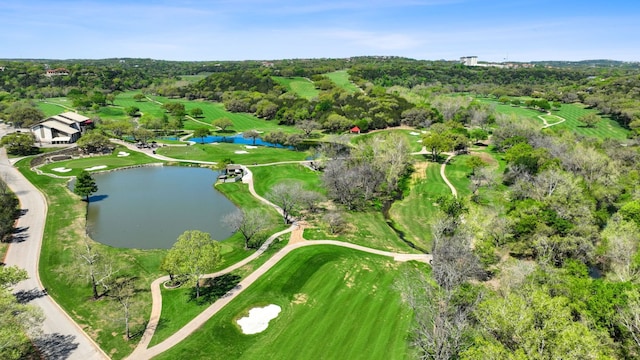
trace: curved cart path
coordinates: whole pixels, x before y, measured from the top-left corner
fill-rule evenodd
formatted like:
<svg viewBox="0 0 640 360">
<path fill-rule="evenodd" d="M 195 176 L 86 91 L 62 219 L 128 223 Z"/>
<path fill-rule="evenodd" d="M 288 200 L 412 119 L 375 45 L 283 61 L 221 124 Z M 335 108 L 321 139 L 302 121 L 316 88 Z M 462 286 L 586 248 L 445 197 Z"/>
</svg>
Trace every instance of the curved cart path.
<svg viewBox="0 0 640 360">
<path fill-rule="evenodd" d="M 99 359 L 108 359 L 108 357 L 100 348 L 67 314 L 51 297 L 42 295 L 42 285 L 39 278 L 38 266 L 47 210 L 47 202 L 43 195 L 15 168 L 9 163 L 4 147 L 0 151 L 0 175 L 19 199 L 21 207 L 25 213 L 18 219 L 17 227 L 20 231 L 16 236 L 15 242 L 11 243 L 4 261 L 9 266 L 15 265 L 27 271 L 29 279 L 22 281 L 13 288 L 15 294 L 28 303 L 41 308 L 45 316 L 42 327 L 43 333 L 33 340 L 44 359 L 76 359 L 80 360 Z"/>
<path fill-rule="evenodd" d="M 441 166 L 440 170 L 440 174 L 442 178 L 450 189 L 454 197 L 457 197 L 457 191 L 456 189 L 448 179 L 446 176 L 445 171 L 446 165 L 449 163 L 452 158 L 456 156 L 455 152 L 454 154 L 450 154 L 446 160 L 445 160 Z"/>
<path fill-rule="evenodd" d="M 287 229 L 272 235 L 255 253 L 238 263 L 218 272 L 206 275 L 207 278 L 216 277 L 232 271 L 252 261 L 264 253 L 275 239 L 289 232 L 296 232 L 295 241 L 291 242 L 271 257 L 262 265 L 244 279 L 232 290 L 223 297 L 219 299 L 193 319 L 186 325 L 162 342 L 152 347 L 148 348 L 149 343 L 157 327 L 161 313 L 162 301 L 160 285 L 169 279 L 168 275 L 157 279 L 152 283 L 151 288 L 153 302 L 151 317 L 143 336 L 138 346 L 126 359 L 149 359 L 173 347 L 199 328 L 220 310 L 274 266 L 289 253 L 301 247 L 319 245 L 327 245 L 340 246 L 374 254 L 391 257 L 396 261 L 421 261 L 427 263 L 431 262 L 432 256 L 428 254 L 403 254 L 373 249 L 354 244 L 330 240 L 319 240 L 307 241 L 302 238 L 302 226 L 295 224 Z M 248 184 L 251 194 L 264 203 L 273 207 L 281 213 L 281 209 L 257 194 L 254 189 L 252 173 L 245 166 L 245 175 L 242 181 Z"/>
<path fill-rule="evenodd" d="M 552 115 L 551 112 L 547 112 L 546 116 L 552 116 L 556 117 L 561 120 L 559 121 L 558 122 L 549 124 L 547 120 L 541 115 L 538 115 L 538 118 L 543 121 L 544 124 L 542 128 L 543 129 L 556 125 L 557 125 L 566 121 L 566 119 L 561 117 L 557 115 Z"/>
</svg>

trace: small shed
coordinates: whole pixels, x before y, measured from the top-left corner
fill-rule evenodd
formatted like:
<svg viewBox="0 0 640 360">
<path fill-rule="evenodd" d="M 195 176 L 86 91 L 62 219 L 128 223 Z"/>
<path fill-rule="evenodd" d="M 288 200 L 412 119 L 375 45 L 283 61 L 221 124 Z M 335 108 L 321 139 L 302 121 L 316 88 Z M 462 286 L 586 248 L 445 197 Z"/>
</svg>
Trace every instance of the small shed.
<svg viewBox="0 0 640 360">
<path fill-rule="evenodd" d="M 354 127 L 350 129 L 350 131 L 351 133 L 360 134 L 361 130 L 358 126 L 354 126 Z"/>
</svg>

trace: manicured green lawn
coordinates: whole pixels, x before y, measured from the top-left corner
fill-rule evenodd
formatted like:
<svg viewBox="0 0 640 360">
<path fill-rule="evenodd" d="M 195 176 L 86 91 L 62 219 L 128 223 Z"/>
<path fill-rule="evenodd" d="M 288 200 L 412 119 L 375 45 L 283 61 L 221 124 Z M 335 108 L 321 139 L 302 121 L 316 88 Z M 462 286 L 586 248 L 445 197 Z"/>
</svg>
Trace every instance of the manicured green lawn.
<svg viewBox="0 0 640 360">
<path fill-rule="evenodd" d="M 65 180 L 39 175 L 29 169 L 29 159 L 19 161 L 17 165 L 20 171 L 38 188 L 44 193 L 49 204 L 39 266 L 40 279 L 50 294 L 93 339 L 114 359 L 121 359 L 131 352 L 138 339 L 125 341 L 122 335 L 124 331 L 124 324 L 121 320 L 122 314 L 118 304 L 103 297 L 97 301 L 91 300 L 92 291 L 88 283 L 79 270 L 81 264 L 78 255 L 83 249 L 82 239 L 86 237 L 85 222 L 86 204 L 68 191 Z M 107 258 L 113 259 L 115 268 L 120 268 L 119 274 L 132 274 L 137 276 L 139 289 L 136 295 L 136 304 L 131 321 L 133 334 L 141 331 L 150 312 L 151 300 L 147 284 L 163 274 L 159 272 L 160 263 L 166 251 L 158 250 L 119 249 L 106 246 L 89 240 L 94 248 L 103 252 Z"/>
<path fill-rule="evenodd" d="M 61 100 L 67 100 L 64 98 L 56 98 L 54 99 L 47 99 L 46 102 L 39 101 L 37 104 L 38 108 L 43 111 L 46 116 L 51 116 L 59 114 L 65 112 L 70 111 L 61 105 L 71 106 L 71 103 L 67 103 Z"/>
<path fill-rule="evenodd" d="M 403 199 L 394 203 L 390 210 L 390 216 L 395 222 L 397 227 L 401 229 L 405 234 L 406 238 L 417 246 L 422 249 L 430 250 L 432 237 L 431 232 L 431 222 L 438 210 L 437 203 L 438 197 L 451 194 L 450 190 L 440 175 L 440 163 L 427 162 L 423 156 L 418 156 L 420 163 L 416 164 L 416 172 L 411 182 L 410 189 Z M 426 169 L 423 167 L 426 162 Z"/>
<path fill-rule="evenodd" d="M 469 177 L 472 170 L 467 164 L 470 155 L 458 155 L 451 159 L 445 168 L 445 175 L 456 189 L 458 196 L 462 198 L 465 198 L 471 194 L 469 187 L 470 183 Z"/>
<path fill-rule="evenodd" d="M 297 164 L 279 164 L 281 165 L 250 167 L 254 177 L 254 184 L 256 192 L 262 196 L 265 196 L 273 186 L 281 182 L 292 181 L 303 183 L 303 187 L 308 190 L 311 190 L 322 193 L 327 192 L 322 185 L 321 177 L 321 173 L 310 169 L 307 167 Z"/>
<path fill-rule="evenodd" d="M 197 144 L 190 146 L 163 147 L 157 150 L 159 154 L 178 159 L 186 159 L 219 162 L 228 158 L 238 164 L 252 164 L 256 163 L 260 164 L 284 161 L 298 161 L 305 160 L 310 154 L 303 152 L 279 148 L 266 147 L 260 146 L 254 149 L 248 149 L 245 145 L 224 143 L 217 144 Z M 248 153 L 235 153 L 237 152 L 245 151 Z"/>
<path fill-rule="evenodd" d="M 272 76 L 272 79 L 284 87 L 289 91 L 295 93 L 300 97 L 305 98 L 309 100 L 314 98 L 318 96 L 320 92 L 315 86 L 313 82 L 307 78 L 301 77 L 288 77 Z"/>
<path fill-rule="evenodd" d="M 52 163 L 41 166 L 40 169 L 44 172 L 61 176 L 77 176 L 82 170 L 100 166 L 107 166 L 104 168 L 88 171 L 104 171 L 122 167 L 152 163 L 157 163 L 162 162 L 139 152 L 132 151 L 124 147 L 117 147 L 111 155 L 95 156 L 78 159 L 67 160 Z M 52 170 L 61 168 L 70 169 L 72 171 L 65 172 Z M 122 151 L 130 154 L 127 156 L 117 156 Z"/>
<path fill-rule="evenodd" d="M 349 75 L 346 70 L 341 70 L 333 72 L 323 74 L 330 79 L 339 87 L 347 91 L 347 92 L 351 92 L 362 91 L 358 87 L 349 80 Z"/>
<path fill-rule="evenodd" d="M 411 313 L 393 288 L 393 284 L 403 271 L 418 265 L 393 263 L 391 259 L 343 248 L 327 246 L 314 246 L 299 249 L 290 254 L 189 337 L 156 359 L 266 359 L 409 359 L 409 351 L 407 338 L 411 322 Z M 265 331 L 254 335 L 244 335 L 235 321 L 246 315 L 250 309 L 275 303 L 282 309 L 278 317 L 270 321 L 269 326 Z"/>
<path fill-rule="evenodd" d="M 597 111 L 592 109 L 588 109 L 579 104 L 563 104 L 560 110 L 552 112 L 555 114 L 566 119 L 566 121 L 560 124 L 550 127 L 551 130 L 556 130 L 567 129 L 581 135 L 595 137 L 600 139 L 609 138 L 620 140 L 626 140 L 629 130 L 625 129 L 609 117 L 600 117 L 603 119 L 593 128 L 586 128 L 578 119 L 586 114 L 593 113 L 597 114 Z"/>
</svg>

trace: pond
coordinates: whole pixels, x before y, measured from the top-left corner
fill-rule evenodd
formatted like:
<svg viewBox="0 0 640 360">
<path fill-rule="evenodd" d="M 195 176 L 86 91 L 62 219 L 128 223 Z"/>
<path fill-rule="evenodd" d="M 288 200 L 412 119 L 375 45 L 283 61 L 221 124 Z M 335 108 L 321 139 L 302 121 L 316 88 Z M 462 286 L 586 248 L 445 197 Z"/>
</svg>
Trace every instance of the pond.
<svg viewBox="0 0 640 360">
<path fill-rule="evenodd" d="M 92 196 L 88 208 L 87 231 L 93 239 L 104 244 L 121 248 L 136 248 L 140 249 L 169 248 L 176 242 L 178 236 L 187 230 L 199 230 L 207 232 L 216 240 L 224 240 L 233 233 L 223 224 L 222 219 L 225 215 L 236 210 L 236 206 L 213 187 L 219 173 L 206 168 L 178 167 L 165 167 L 144 167 L 94 175 L 99 191 Z"/>
<path fill-rule="evenodd" d="M 216 136 L 210 135 L 202 138 L 196 137 L 192 137 L 188 139 L 197 143 L 213 143 L 215 142 L 232 143 L 244 145 L 267 146 L 269 147 L 284 148 L 293 149 L 293 147 L 286 147 L 282 145 L 268 142 L 265 141 L 260 138 L 256 138 L 254 143 L 254 140 L 250 138 L 244 138 L 242 134 L 237 134 L 230 136 Z"/>
</svg>

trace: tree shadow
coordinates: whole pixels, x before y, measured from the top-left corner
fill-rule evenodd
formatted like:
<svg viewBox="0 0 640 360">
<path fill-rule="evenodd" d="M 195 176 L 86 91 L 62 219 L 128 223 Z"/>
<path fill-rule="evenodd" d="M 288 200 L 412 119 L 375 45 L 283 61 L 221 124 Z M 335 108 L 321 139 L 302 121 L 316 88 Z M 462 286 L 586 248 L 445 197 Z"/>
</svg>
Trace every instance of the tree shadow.
<svg viewBox="0 0 640 360">
<path fill-rule="evenodd" d="M 28 290 L 21 290 L 14 293 L 14 295 L 19 303 L 24 304 L 29 302 L 35 299 L 45 296 L 44 292 L 40 289 L 35 288 Z"/>
<path fill-rule="evenodd" d="M 11 235 L 7 240 L 6 243 L 20 243 L 26 241 L 28 237 L 27 231 L 29 228 L 28 226 L 26 227 L 18 227 L 14 229 Z"/>
<path fill-rule="evenodd" d="M 196 288 L 192 288 L 189 294 L 189 302 L 194 301 L 200 305 L 208 303 L 212 303 L 226 295 L 237 286 L 241 279 L 240 276 L 233 274 L 225 274 L 214 278 L 204 279 L 200 288 L 200 297 L 196 299 Z"/>
<path fill-rule="evenodd" d="M 41 358 L 49 360 L 68 359 L 74 350 L 78 348 L 79 343 L 74 342 L 76 336 L 70 335 L 64 335 L 57 333 L 46 334 L 34 341 L 34 343 L 40 352 Z"/>
<path fill-rule="evenodd" d="M 103 200 L 109 197 L 107 196 L 109 195 L 94 195 L 89 197 L 89 202 L 98 202 Z"/>
</svg>

